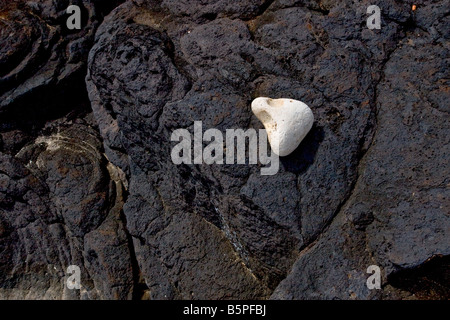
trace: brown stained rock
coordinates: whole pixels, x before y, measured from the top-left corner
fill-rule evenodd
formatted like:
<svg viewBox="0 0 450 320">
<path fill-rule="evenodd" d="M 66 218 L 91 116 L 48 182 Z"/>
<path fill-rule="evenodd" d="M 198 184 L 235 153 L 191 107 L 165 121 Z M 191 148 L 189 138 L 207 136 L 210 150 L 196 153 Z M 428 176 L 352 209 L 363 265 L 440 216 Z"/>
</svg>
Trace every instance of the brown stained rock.
<svg viewBox="0 0 450 320">
<path fill-rule="evenodd" d="M 399 44 L 399 48 L 392 54 L 384 69 L 384 78 L 377 87 L 377 102 L 378 106 L 377 131 L 371 146 L 359 165 L 359 176 L 352 194 L 328 230 L 311 249 L 307 250 L 295 264 L 291 273 L 278 287 L 271 297 L 277 299 L 305 299 L 309 298 L 334 299 L 350 299 L 353 292 L 354 298 L 363 299 L 373 298 L 398 299 L 448 299 L 450 292 L 447 279 L 448 259 L 450 248 L 448 233 L 450 229 L 448 175 L 449 169 L 448 156 L 449 152 L 448 121 L 448 92 L 438 85 L 449 75 L 444 65 L 448 62 L 448 49 L 434 42 L 428 34 L 422 31 L 418 34 L 410 34 Z M 381 267 L 383 292 L 367 290 L 362 276 L 369 264 Z M 422 76 L 429 70 L 435 70 L 430 77 Z M 349 278 L 347 272 L 358 275 Z M 317 288 L 313 294 L 311 287 Z M 427 261 L 434 257 L 433 263 Z"/>
</svg>

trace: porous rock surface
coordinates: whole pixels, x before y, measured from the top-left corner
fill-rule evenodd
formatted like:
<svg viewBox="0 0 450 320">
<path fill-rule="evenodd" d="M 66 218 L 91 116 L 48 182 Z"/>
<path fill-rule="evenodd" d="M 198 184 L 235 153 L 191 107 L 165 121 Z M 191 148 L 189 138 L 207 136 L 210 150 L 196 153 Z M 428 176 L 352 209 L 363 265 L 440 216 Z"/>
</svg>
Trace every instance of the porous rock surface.
<svg viewBox="0 0 450 320">
<path fill-rule="evenodd" d="M 0 66 L 0 298 L 94 299 L 448 299 L 450 241 L 449 140 L 449 1 L 414 1 L 418 9 L 411 11 L 412 1 L 385 1 L 381 4 L 382 30 L 369 30 L 366 26 L 368 1 L 260 0 L 228 1 L 198 1 L 146 0 L 71 2 L 83 7 L 83 29 L 69 32 L 65 28 L 67 2 L 56 8 L 52 1 L 0 1 Z M 281 159 L 279 172 L 272 176 L 260 175 L 260 165 L 174 165 L 171 159 L 171 131 L 180 128 L 192 129 L 194 121 L 203 121 L 203 128 L 232 129 L 264 128 L 250 110 L 250 101 L 259 96 L 276 98 L 287 97 L 305 102 L 314 112 L 315 124 L 295 152 Z M 64 284 L 68 265 L 80 266 L 82 290 L 69 290 Z M 382 270 L 381 290 L 368 290 L 366 268 L 374 264 Z"/>
</svg>

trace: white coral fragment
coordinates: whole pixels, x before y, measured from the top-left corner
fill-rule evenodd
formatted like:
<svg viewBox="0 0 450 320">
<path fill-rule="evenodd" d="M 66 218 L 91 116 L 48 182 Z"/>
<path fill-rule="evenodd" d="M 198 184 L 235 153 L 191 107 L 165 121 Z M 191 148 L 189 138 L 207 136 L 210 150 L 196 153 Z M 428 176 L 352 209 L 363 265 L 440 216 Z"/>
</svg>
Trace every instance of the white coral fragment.
<svg viewBox="0 0 450 320">
<path fill-rule="evenodd" d="M 269 142 L 273 151 L 280 156 L 287 156 L 296 149 L 312 127 L 314 121 L 314 117 L 311 109 L 304 103 L 298 100 L 282 98 L 280 99 L 273 99 L 265 97 L 259 97 L 252 101 L 251 107 L 254 114 L 263 124 L 267 132 Z"/>
</svg>

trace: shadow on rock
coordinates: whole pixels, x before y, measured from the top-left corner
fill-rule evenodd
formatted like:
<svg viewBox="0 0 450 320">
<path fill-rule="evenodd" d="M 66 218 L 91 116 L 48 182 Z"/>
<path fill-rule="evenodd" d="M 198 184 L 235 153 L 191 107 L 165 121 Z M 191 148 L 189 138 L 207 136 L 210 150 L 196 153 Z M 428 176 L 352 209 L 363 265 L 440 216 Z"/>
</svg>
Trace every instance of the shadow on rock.
<svg viewBox="0 0 450 320">
<path fill-rule="evenodd" d="M 285 157 L 281 157 L 280 161 L 287 172 L 291 172 L 295 174 L 300 174 L 306 171 L 311 164 L 313 163 L 318 149 L 320 145 L 324 138 L 324 132 L 323 128 L 314 124 L 311 130 L 293 153 Z"/>
</svg>

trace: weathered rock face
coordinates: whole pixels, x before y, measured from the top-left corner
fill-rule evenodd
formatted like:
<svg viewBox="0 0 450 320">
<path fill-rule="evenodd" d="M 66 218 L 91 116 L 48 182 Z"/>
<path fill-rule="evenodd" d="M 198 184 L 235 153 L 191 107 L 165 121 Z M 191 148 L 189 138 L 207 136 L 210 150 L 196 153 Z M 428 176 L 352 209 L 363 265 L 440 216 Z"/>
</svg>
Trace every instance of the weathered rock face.
<svg viewBox="0 0 450 320">
<path fill-rule="evenodd" d="M 0 56 L 1 73 L 0 138 L 0 298 L 164 299 L 296 299 L 449 298 L 449 289 L 445 274 L 450 253 L 448 109 L 449 18 L 447 1 L 415 2 L 419 9 L 412 13 L 411 4 L 388 1 L 380 5 L 383 15 L 382 30 L 369 30 L 365 24 L 369 1 L 238 1 L 137 1 L 128 1 L 114 9 L 97 28 L 104 13 L 114 6 L 98 1 L 83 5 L 89 18 L 81 32 L 61 35 L 65 21 L 60 12 L 68 6 L 55 7 L 45 1 L 20 6 L 1 4 L 15 36 L 11 38 L 2 28 Z M 261 165 L 175 165 L 171 158 L 171 133 L 180 127 L 193 131 L 193 121 L 202 121 L 204 129 L 260 129 L 264 128 L 251 111 L 250 102 L 258 96 L 278 98 L 287 97 L 305 102 L 314 111 L 315 124 L 295 152 L 281 159 L 279 172 L 272 176 L 260 175 Z M 82 291 L 68 290 L 63 282 L 67 265 L 81 266 Z M 72 95 L 44 97 L 47 107 L 37 119 L 27 114 L 46 92 L 63 92 L 64 82 Z M 368 290 L 366 268 L 374 264 L 382 269 L 382 290 Z M 71 96 L 76 97 L 57 112 L 55 108 Z M 85 74 L 88 61 L 86 82 L 80 80 Z"/>
<path fill-rule="evenodd" d="M 49 117 L 61 116 L 70 111 L 82 102 L 79 92 L 83 91 L 82 79 L 86 71 L 86 60 L 96 29 L 104 15 L 121 1 L 113 1 L 97 0 L 88 2 L 79 0 L 73 1 L 65 0 L 56 2 L 48 0 L 24 1 L 15 1 L 1 0 L 0 7 L 2 18 L 0 22 L 0 42 L 2 43 L 0 63 L 0 114 L 13 113 L 13 118 L 17 121 L 23 111 L 39 116 L 45 114 Z M 69 15 L 65 12 L 69 4 L 78 5 L 82 10 L 82 30 L 69 30 L 66 26 L 66 20 Z M 65 105 L 54 103 L 67 100 Z"/>
<path fill-rule="evenodd" d="M 1 261 L 1 284 L 0 295 L 4 298 L 76 298 L 75 291 L 67 290 L 63 280 L 69 265 L 80 266 L 84 286 L 78 295 L 82 298 L 131 298 L 133 283 L 133 271 L 129 243 L 121 218 L 121 208 L 123 204 L 123 192 L 118 175 L 120 171 L 111 165 L 106 166 L 106 160 L 101 152 L 101 144 L 98 134 L 89 126 L 89 122 L 81 120 L 69 124 L 66 119 L 49 124 L 46 129 L 47 134 L 39 137 L 32 143 L 23 148 L 14 157 L 6 154 L 1 155 L 1 229 L 0 245 L 2 250 Z"/>
<path fill-rule="evenodd" d="M 75 1 L 82 9 L 85 17 L 82 30 L 78 32 L 64 30 L 68 1 L 13 1 L 0 1 L 1 70 L 0 96 L 0 298 L 21 299 L 58 299 L 62 298 L 117 299 L 131 299 L 138 274 L 133 267 L 131 240 L 125 230 L 122 209 L 124 198 L 120 170 L 107 161 L 103 153 L 102 141 L 92 115 L 85 115 L 89 108 L 84 81 L 87 57 L 97 26 L 111 4 L 95 1 L 85 4 Z M 68 290 L 65 284 L 66 270 L 69 265 L 80 266 L 83 286 L 80 291 Z M 60 119 L 48 121 L 68 114 Z"/>
</svg>

